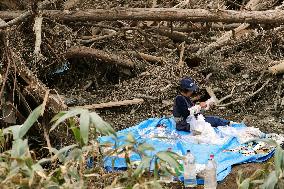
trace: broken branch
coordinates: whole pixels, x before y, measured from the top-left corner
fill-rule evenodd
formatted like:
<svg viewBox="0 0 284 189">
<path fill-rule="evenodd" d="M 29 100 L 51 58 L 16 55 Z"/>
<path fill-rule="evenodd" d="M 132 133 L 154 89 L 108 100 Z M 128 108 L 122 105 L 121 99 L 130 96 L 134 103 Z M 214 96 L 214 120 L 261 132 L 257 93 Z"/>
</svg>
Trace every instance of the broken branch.
<svg viewBox="0 0 284 189">
<path fill-rule="evenodd" d="M 133 68 L 135 65 L 131 60 L 124 57 L 119 56 L 115 54 L 107 52 L 100 50 L 87 47 L 73 47 L 68 50 L 66 54 L 66 58 L 86 57 L 92 57 L 103 60 L 104 61 L 107 63 L 111 63 L 119 65 L 126 67 Z"/>
<path fill-rule="evenodd" d="M 12 13 L 10 14 L 13 14 L 9 16 L 13 16 L 17 15 L 18 16 L 14 17 L 13 18 L 11 21 L 7 22 L 1 22 L 0 25 L 0 29 L 4 29 L 5 28 L 16 24 L 22 21 L 31 15 L 31 11 L 28 11 L 24 12 L 20 14 L 14 13 L 16 14 Z M 4 21 L 5 17 L 2 17 L 0 15 L 0 18 L 2 18 Z M 10 10 L 9 12 L 11 12 Z"/>
<path fill-rule="evenodd" d="M 81 106 L 77 106 L 76 108 L 93 109 L 98 109 L 114 107 L 124 106 L 131 105 L 141 104 L 145 101 L 143 99 L 139 98 L 138 99 L 128 100 L 119 101 L 115 102 L 111 102 L 96 104 Z"/>
</svg>

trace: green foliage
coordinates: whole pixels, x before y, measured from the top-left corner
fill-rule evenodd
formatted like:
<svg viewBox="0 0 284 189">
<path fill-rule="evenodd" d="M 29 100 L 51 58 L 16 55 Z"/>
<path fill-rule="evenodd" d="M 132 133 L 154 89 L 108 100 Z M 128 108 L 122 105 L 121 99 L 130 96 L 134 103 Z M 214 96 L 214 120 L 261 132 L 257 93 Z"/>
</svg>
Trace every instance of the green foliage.
<svg viewBox="0 0 284 189">
<path fill-rule="evenodd" d="M 5 144 L 7 136 L 13 135 L 12 149 L 4 150 L 0 155 L 0 180 L 2 188 L 87 188 L 88 177 L 100 177 L 102 172 L 97 171 L 102 170 L 104 157 L 109 156 L 124 156 L 128 167 L 127 171 L 120 173 L 114 177 L 113 181 L 109 188 L 163 188 L 160 184 L 159 176 L 164 173 L 176 175 L 176 170 L 179 170 L 181 166 L 178 162 L 180 158 L 177 154 L 168 151 L 162 152 L 158 152 L 154 157 L 149 156 L 149 152 L 156 150 L 152 146 L 146 143 L 140 143 L 130 134 L 124 137 L 124 145 L 117 146 L 122 142 L 119 141 L 113 128 L 94 112 L 82 109 L 75 109 L 58 113 L 51 121 L 52 125 L 50 133 L 65 123 L 72 132 L 75 140 L 74 144 L 58 149 L 49 146 L 48 149 L 50 153 L 49 156 L 41 159 L 35 159 L 34 152 L 29 149 L 28 140 L 25 136 L 31 127 L 36 124 L 41 124 L 36 122 L 44 110 L 44 106 L 40 105 L 30 115 L 25 122 L 21 125 L 12 126 L 0 131 L 0 145 L 2 149 Z M 107 135 L 114 138 L 115 144 L 99 144 L 98 137 L 103 135 Z M 95 155 L 97 159 L 96 162 L 98 166 L 87 170 L 86 160 Z M 130 157 L 131 153 L 136 153 L 141 157 L 141 161 L 137 162 L 131 162 Z M 154 173 L 149 173 L 149 166 L 154 165 Z M 109 149 L 101 155 L 102 149 Z"/>
<path fill-rule="evenodd" d="M 243 175 L 240 171 L 237 180 L 238 188 L 241 189 L 252 189 L 256 188 L 263 189 L 280 189 L 284 188 L 284 180 L 283 176 L 284 172 L 284 151 L 281 147 L 277 145 L 275 152 L 274 160 L 274 164 L 268 162 L 263 169 L 260 169 L 254 172 L 250 177 L 246 178 L 245 179 Z"/>
</svg>

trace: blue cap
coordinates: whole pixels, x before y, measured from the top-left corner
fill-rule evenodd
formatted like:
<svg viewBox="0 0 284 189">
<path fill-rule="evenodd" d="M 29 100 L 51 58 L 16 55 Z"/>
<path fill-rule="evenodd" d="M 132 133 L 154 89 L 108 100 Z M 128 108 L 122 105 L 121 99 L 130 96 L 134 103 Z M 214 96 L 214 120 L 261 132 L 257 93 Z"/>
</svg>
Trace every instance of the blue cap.
<svg viewBox="0 0 284 189">
<path fill-rule="evenodd" d="M 180 82 L 180 86 L 182 89 L 186 89 L 190 91 L 195 92 L 198 90 L 198 87 L 193 80 L 194 79 L 188 78 L 183 78 Z"/>
</svg>

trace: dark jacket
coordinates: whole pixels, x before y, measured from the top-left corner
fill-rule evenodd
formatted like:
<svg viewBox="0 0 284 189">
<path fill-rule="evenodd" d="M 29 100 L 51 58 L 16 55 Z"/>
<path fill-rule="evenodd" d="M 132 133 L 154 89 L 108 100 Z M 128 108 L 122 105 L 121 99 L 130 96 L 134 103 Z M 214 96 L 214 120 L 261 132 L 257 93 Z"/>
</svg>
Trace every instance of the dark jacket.
<svg viewBox="0 0 284 189">
<path fill-rule="evenodd" d="M 189 122 L 188 124 L 186 120 L 190 113 L 188 109 L 195 105 L 194 104 L 191 100 L 191 99 L 186 97 L 182 95 L 178 95 L 175 99 L 173 109 L 173 116 L 175 117 L 176 123 L 176 129 L 179 130 L 186 131 L 190 131 L 190 127 Z"/>
</svg>

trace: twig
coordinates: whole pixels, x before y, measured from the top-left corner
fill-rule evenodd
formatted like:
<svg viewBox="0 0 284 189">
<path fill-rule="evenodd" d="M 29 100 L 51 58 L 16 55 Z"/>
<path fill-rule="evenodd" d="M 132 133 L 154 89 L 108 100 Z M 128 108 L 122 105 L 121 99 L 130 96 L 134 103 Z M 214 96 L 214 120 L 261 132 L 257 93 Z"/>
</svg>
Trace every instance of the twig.
<svg viewBox="0 0 284 189">
<path fill-rule="evenodd" d="M 31 11 L 27 11 L 25 12 L 18 17 L 8 22 L 7 22 L 0 24 L 0 29 L 3 29 L 16 24 L 22 21 L 26 18 L 30 16 L 31 16 Z"/>
<path fill-rule="evenodd" d="M 182 42 L 180 45 L 180 55 L 178 65 L 179 68 L 183 68 L 184 64 L 183 58 L 185 49 L 185 42 Z"/>
<path fill-rule="evenodd" d="M 235 85 L 232 89 L 230 94 L 222 98 L 218 101 L 219 104 L 224 101 L 227 100 L 227 99 L 232 97 L 235 89 L 236 87 Z"/>
<path fill-rule="evenodd" d="M 42 23 L 43 19 L 41 14 L 40 14 L 35 18 L 34 29 L 33 27 L 35 34 L 36 38 L 35 42 L 35 46 L 34 53 L 36 61 L 39 61 L 42 56 L 41 53 L 41 48 L 42 38 L 41 34 L 42 28 Z"/>
<path fill-rule="evenodd" d="M 280 81 L 278 85 L 276 93 L 277 95 L 275 101 L 274 108 L 276 112 L 279 103 L 281 103 L 281 98 L 282 90 L 282 86 L 284 82 L 284 81 Z"/>
<path fill-rule="evenodd" d="M 246 101 L 250 98 L 254 96 L 260 92 L 270 81 L 272 79 L 268 79 L 258 90 L 252 93 L 246 97 L 244 98 L 240 98 L 234 101 L 230 102 L 226 104 L 218 105 L 222 107 L 223 107 L 238 103 L 244 101 Z"/>
<path fill-rule="evenodd" d="M 101 36 L 92 38 L 87 40 L 81 40 L 79 41 L 83 44 L 87 44 L 95 42 L 101 40 L 111 38 L 120 34 L 122 33 L 120 32 L 113 32 L 113 33 L 106 35 Z"/>
</svg>

